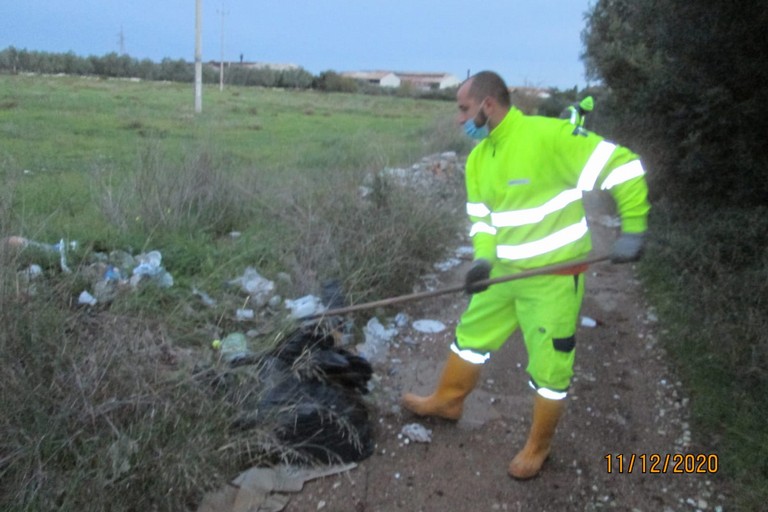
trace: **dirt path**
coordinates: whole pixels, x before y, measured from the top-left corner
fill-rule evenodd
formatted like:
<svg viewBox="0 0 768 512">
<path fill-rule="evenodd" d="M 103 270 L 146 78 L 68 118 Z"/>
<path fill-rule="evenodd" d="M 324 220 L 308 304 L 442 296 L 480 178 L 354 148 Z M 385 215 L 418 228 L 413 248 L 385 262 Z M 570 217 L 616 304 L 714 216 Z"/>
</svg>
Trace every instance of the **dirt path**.
<svg viewBox="0 0 768 512">
<path fill-rule="evenodd" d="M 687 401 L 666 362 L 666 355 L 657 342 L 657 332 L 663 328 L 645 303 L 639 282 L 635 279 L 632 266 L 603 263 L 588 270 L 583 315 L 600 321 L 596 328 L 581 327 L 578 332 L 576 372 L 566 412 L 558 428 L 551 455 L 538 478 L 520 483 L 507 477 L 506 466 L 527 437 L 533 399 L 524 370 L 526 358 L 521 338 L 517 334 L 486 365 L 478 387 L 467 400 L 464 417 L 457 423 L 415 417 L 398 406 L 402 391 L 429 392 L 445 359 L 454 328 L 467 299 L 461 295 L 450 295 L 402 307 L 412 320 L 423 318 L 441 320 L 448 328 L 437 334 L 423 334 L 409 328 L 401 329 L 386 364 L 376 366 L 377 447 L 374 455 L 348 473 L 308 482 L 302 492 L 293 496 L 285 510 L 291 512 L 326 510 L 335 512 L 416 511 L 665 511 L 728 510 L 728 493 L 717 473 L 673 473 L 674 457 L 664 471 L 665 455 L 690 454 L 679 467 L 690 470 L 718 463 L 715 455 L 695 443 L 687 421 Z M 404 425 L 416 422 L 433 431 L 431 443 L 406 443 L 400 432 Z M 466 265 L 440 275 L 440 287 L 459 283 Z M 599 248 L 611 232 L 591 219 Z M 624 468 L 619 468 L 619 455 L 625 455 Z M 628 466 L 632 455 L 635 461 L 631 473 Z M 661 455 L 661 464 L 653 465 L 656 457 Z"/>
</svg>

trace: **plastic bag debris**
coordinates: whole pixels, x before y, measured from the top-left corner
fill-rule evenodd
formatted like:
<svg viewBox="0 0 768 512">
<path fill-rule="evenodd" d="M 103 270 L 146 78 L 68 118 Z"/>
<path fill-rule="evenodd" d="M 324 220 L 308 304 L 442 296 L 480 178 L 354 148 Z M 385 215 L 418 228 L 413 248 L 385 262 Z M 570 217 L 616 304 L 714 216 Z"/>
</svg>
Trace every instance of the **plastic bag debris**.
<svg viewBox="0 0 768 512">
<path fill-rule="evenodd" d="M 200 290 L 193 286 L 192 293 L 200 298 L 203 304 L 208 307 L 212 307 L 216 305 L 216 301 L 212 298 L 205 292 Z"/>
<path fill-rule="evenodd" d="M 447 328 L 442 322 L 436 320 L 422 319 L 414 321 L 412 325 L 414 329 L 420 332 L 425 333 L 436 333 L 441 332 Z"/>
<path fill-rule="evenodd" d="M 402 427 L 401 434 L 411 441 L 423 443 L 430 443 L 431 441 L 432 430 L 426 428 L 420 424 L 416 423 L 411 423 Z"/>
<path fill-rule="evenodd" d="M 285 307 L 290 310 L 292 318 L 298 319 L 315 314 L 322 313 L 325 309 L 320 298 L 313 295 L 307 295 L 294 300 L 288 299 L 285 300 Z"/>
<path fill-rule="evenodd" d="M 584 327 L 593 328 L 597 326 L 598 322 L 594 319 L 590 317 L 586 316 L 582 316 L 580 320 L 580 325 Z"/>
<path fill-rule="evenodd" d="M 97 299 L 87 291 L 82 291 L 78 299 L 78 303 L 82 305 L 86 305 L 93 306 L 97 304 Z"/>
<path fill-rule="evenodd" d="M 236 310 L 236 320 L 240 321 L 253 319 L 255 314 L 253 309 L 245 309 L 241 308 Z"/>
<path fill-rule="evenodd" d="M 461 260 L 457 258 L 449 258 L 445 260 L 434 264 L 433 263 L 433 267 L 440 272 L 444 272 L 461 264 Z"/>
<path fill-rule="evenodd" d="M 138 261 L 138 265 L 133 269 L 130 280 L 131 286 L 136 287 L 146 277 L 150 278 L 157 285 L 164 288 L 173 286 L 173 278 L 162 266 L 162 254 L 158 251 L 152 251 L 150 252 L 136 256 L 135 260 Z"/>
<path fill-rule="evenodd" d="M 247 345 L 247 340 L 245 335 L 236 331 L 235 333 L 231 333 L 221 340 L 217 345 L 219 347 L 221 360 L 228 363 L 238 358 L 246 356 L 249 353 Z"/>
<path fill-rule="evenodd" d="M 371 362 L 376 363 L 385 361 L 389 351 L 389 343 L 397 333 L 397 329 L 393 327 L 385 328 L 377 318 L 373 316 L 363 329 L 364 339 L 364 343 L 358 344 L 356 348 L 359 354 Z"/>
<path fill-rule="evenodd" d="M 238 285 L 246 293 L 250 296 L 253 303 L 258 307 L 264 306 L 268 301 L 275 287 L 274 282 L 262 277 L 254 267 L 247 267 L 241 276 L 228 282 L 232 285 Z"/>
</svg>

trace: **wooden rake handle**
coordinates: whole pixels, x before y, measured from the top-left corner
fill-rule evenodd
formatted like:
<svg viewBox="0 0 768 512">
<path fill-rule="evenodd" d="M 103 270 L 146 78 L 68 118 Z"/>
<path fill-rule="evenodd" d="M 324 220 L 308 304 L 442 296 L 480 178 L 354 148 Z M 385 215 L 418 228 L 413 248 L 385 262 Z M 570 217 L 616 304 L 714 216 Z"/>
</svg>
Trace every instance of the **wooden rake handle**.
<svg viewBox="0 0 768 512">
<path fill-rule="evenodd" d="M 344 307 L 328 310 L 299 318 L 299 320 L 309 320 L 321 317 L 338 315 L 411 301 L 415 301 L 461 291 L 465 289 L 464 283 L 436 290 L 415 293 Z M 576 267 L 605 261 L 610 259 L 611 255 L 598 255 L 575 261 L 560 263 L 528 270 L 513 274 L 478 281 L 474 284 L 478 286 L 490 285 L 541 275 L 559 272 Z"/>
</svg>

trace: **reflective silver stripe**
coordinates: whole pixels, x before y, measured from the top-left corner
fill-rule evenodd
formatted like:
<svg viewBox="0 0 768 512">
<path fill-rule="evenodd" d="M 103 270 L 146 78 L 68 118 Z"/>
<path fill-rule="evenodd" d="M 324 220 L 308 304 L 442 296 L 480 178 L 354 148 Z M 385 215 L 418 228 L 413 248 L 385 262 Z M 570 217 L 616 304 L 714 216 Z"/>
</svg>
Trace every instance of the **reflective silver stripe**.
<svg viewBox="0 0 768 512">
<path fill-rule="evenodd" d="M 605 179 L 601 187 L 602 190 L 609 190 L 613 187 L 634 178 L 645 175 L 644 169 L 640 160 L 634 160 L 630 162 L 614 169 Z"/>
<path fill-rule="evenodd" d="M 548 399 L 553 400 L 561 400 L 567 397 L 567 392 L 561 391 L 557 391 L 541 387 L 536 387 L 529 379 L 529 386 L 537 392 L 541 396 Z"/>
<path fill-rule="evenodd" d="M 469 213 L 471 204 L 473 213 L 469 215 L 484 216 L 490 213 L 491 217 L 491 224 L 496 227 L 509 227 L 520 226 L 540 222 L 549 214 L 562 210 L 573 202 L 581 200 L 583 191 L 588 191 L 593 189 L 600 173 L 616 148 L 614 144 L 602 141 L 596 147 L 582 171 L 576 189 L 566 190 L 540 206 L 527 209 L 491 213 L 483 203 L 468 203 L 467 208 Z"/>
<path fill-rule="evenodd" d="M 616 147 L 615 145 L 604 141 L 601 141 L 594 150 L 581 173 L 577 188 L 583 191 L 588 191 L 593 190 L 597 179 L 600 173 L 609 159 Z"/>
<path fill-rule="evenodd" d="M 516 245 L 501 245 L 497 246 L 497 257 L 512 260 L 518 260 L 532 257 L 547 253 L 565 246 L 580 239 L 587 234 L 588 230 L 586 218 L 582 218 L 580 222 L 574 224 L 534 242 Z"/>
<path fill-rule="evenodd" d="M 508 227 L 519 226 L 536 223 L 541 221 L 548 215 L 557 211 L 561 210 L 570 204 L 582 198 L 582 190 L 572 189 L 560 193 L 554 198 L 548 201 L 544 204 L 538 207 L 523 210 L 509 211 L 495 213 L 491 213 L 491 222 L 494 227 Z"/>
<path fill-rule="evenodd" d="M 459 349 L 455 342 L 450 345 L 452 351 L 456 354 L 462 359 L 470 363 L 475 364 L 484 364 L 490 357 L 490 353 L 481 354 L 468 350 L 463 350 Z"/>
<path fill-rule="evenodd" d="M 483 217 L 489 215 L 491 212 L 485 204 L 481 203 L 466 203 L 466 210 L 468 215 L 479 217 Z"/>
<path fill-rule="evenodd" d="M 470 238 L 479 233 L 485 233 L 493 235 L 497 234 L 497 230 L 493 227 L 484 222 L 480 221 L 482 222 L 477 222 L 472 225 L 471 229 L 469 234 Z"/>
</svg>

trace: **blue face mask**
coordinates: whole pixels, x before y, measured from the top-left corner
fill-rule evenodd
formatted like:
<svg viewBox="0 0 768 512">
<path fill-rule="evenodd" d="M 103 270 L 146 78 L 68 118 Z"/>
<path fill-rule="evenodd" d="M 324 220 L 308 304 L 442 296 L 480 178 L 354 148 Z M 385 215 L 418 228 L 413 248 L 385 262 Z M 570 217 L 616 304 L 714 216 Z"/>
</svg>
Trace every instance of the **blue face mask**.
<svg viewBox="0 0 768 512">
<path fill-rule="evenodd" d="M 484 114 L 485 121 L 481 126 L 477 126 L 475 122 L 477 115 L 474 117 L 469 119 L 464 123 L 463 127 L 466 134 L 471 138 L 477 140 L 481 140 L 488 136 L 489 132 L 488 123 L 488 119 Z M 478 113 L 479 115 L 482 111 L 482 106 Z"/>
<path fill-rule="evenodd" d="M 488 128 L 487 123 L 480 127 L 476 125 L 473 118 L 468 120 L 463 124 L 464 131 L 468 136 L 476 140 L 481 140 L 488 136 L 489 132 Z"/>
</svg>

